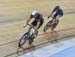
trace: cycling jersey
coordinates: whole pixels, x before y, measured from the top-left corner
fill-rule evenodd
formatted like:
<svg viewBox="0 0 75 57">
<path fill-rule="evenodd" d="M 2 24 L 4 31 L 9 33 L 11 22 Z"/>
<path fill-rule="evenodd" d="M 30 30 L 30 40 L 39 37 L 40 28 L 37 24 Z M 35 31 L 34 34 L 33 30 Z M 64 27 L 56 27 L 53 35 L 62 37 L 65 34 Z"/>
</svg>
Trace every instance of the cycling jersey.
<svg viewBox="0 0 75 57">
<path fill-rule="evenodd" d="M 56 9 L 56 7 L 53 11 L 54 13 L 55 11 L 55 13 L 53 17 L 53 19 L 57 19 L 56 18 L 58 15 L 60 16 L 63 16 L 63 10 L 61 9 Z"/>
<path fill-rule="evenodd" d="M 57 11 L 56 9 L 56 14 L 61 15 L 62 17 L 63 13 L 63 10 L 62 9 L 58 9 Z"/>
<path fill-rule="evenodd" d="M 41 14 L 37 13 L 36 14 L 34 17 L 31 13 L 30 19 L 34 18 L 37 22 L 40 22 L 43 18 Z"/>
<path fill-rule="evenodd" d="M 40 22 L 40 24 L 38 28 L 39 29 L 42 25 L 44 21 L 43 16 L 41 14 L 37 13 L 36 14 L 34 17 L 31 13 L 30 19 L 34 18 L 35 19 L 31 24 L 34 26 L 38 25 L 37 24 L 37 22 Z"/>
</svg>

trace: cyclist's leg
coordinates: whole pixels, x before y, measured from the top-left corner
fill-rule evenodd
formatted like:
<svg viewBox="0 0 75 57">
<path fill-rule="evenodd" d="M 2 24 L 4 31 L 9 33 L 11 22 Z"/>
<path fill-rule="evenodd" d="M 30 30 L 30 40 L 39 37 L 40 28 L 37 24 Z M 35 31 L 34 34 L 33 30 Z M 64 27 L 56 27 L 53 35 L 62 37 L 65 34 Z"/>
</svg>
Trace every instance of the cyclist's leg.
<svg viewBox="0 0 75 57">
<path fill-rule="evenodd" d="M 42 19 L 39 21 L 40 23 L 38 27 L 39 30 L 42 25 L 44 21 L 44 19 Z M 38 29 L 36 32 L 36 37 L 38 34 Z M 35 26 L 36 28 L 37 25 L 37 21 Z"/>
<path fill-rule="evenodd" d="M 43 24 L 44 23 L 44 19 L 43 18 L 40 22 L 40 24 L 38 28 L 39 30 L 40 28 Z"/>
<path fill-rule="evenodd" d="M 58 13 L 54 14 L 53 18 L 51 19 L 53 19 L 52 24 L 56 23 L 56 21 L 58 14 L 56 14 Z"/>
<path fill-rule="evenodd" d="M 46 31 L 47 30 L 52 26 L 52 21 L 54 20 L 50 20 L 45 26 L 43 30 L 45 33 Z"/>
<path fill-rule="evenodd" d="M 31 23 L 34 27 L 35 28 L 36 28 L 37 24 L 37 21 L 35 20 Z M 35 35 L 36 34 L 38 30 L 35 29 Z"/>
<path fill-rule="evenodd" d="M 29 39 L 29 45 L 31 45 L 33 41 L 34 38 L 36 38 L 31 36 Z"/>
<path fill-rule="evenodd" d="M 45 25 L 48 27 L 50 27 L 52 23 L 53 20 L 51 20 Z"/>
<path fill-rule="evenodd" d="M 56 13 L 55 15 L 54 13 L 53 19 L 55 20 L 54 24 L 55 22 L 57 25 L 59 18 L 63 16 L 63 14 Z"/>
<path fill-rule="evenodd" d="M 59 21 L 58 19 L 57 23 L 54 23 L 51 28 L 52 31 L 55 29 L 59 22 Z"/>
<path fill-rule="evenodd" d="M 59 18 L 62 16 L 58 15 L 56 17 L 55 23 L 58 24 Z"/>
<path fill-rule="evenodd" d="M 54 16 L 54 24 L 52 26 L 51 30 L 53 31 L 55 29 L 59 22 L 59 19 L 61 16 L 57 14 Z"/>
<path fill-rule="evenodd" d="M 33 35 L 29 37 L 29 47 L 28 45 L 29 48 L 33 47 L 33 44 L 32 44 L 34 40 L 35 36 L 33 36 Z"/>
<path fill-rule="evenodd" d="M 29 48 L 33 47 L 33 43 L 32 45 L 33 42 L 33 38 L 32 41 L 30 38 L 29 40 L 29 44 L 28 48 Z"/>
<path fill-rule="evenodd" d="M 33 46 L 32 45 L 32 43 L 35 37 L 32 36 L 34 35 L 30 35 L 29 38 L 29 47 Z M 36 26 L 37 25 L 37 21 L 35 19 L 31 24 L 31 25 Z"/>
</svg>

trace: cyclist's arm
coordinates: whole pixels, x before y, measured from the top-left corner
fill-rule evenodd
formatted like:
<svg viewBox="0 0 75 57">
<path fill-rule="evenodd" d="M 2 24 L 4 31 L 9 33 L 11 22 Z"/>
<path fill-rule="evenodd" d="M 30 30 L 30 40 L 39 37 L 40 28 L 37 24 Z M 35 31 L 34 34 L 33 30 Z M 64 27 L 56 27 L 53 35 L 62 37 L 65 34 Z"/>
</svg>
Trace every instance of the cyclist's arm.
<svg viewBox="0 0 75 57">
<path fill-rule="evenodd" d="M 30 17 L 27 21 L 26 24 L 28 24 L 31 20 L 33 17 L 31 14 Z"/>
<path fill-rule="evenodd" d="M 31 19 L 28 19 L 26 23 L 27 25 L 29 23 Z"/>
<path fill-rule="evenodd" d="M 40 23 L 41 22 L 37 22 L 37 26 L 36 26 L 38 30 Z"/>
<path fill-rule="evenodd" d="M 55 23 L 56 19 L 53 19 L 52 24 L 53 25 Z"/>
<path fill-rule="evenodd" d="M 56 10 L 56 8 L 54 8 L 54 9 L 48 17 L 48 18 L 52 16 L 52 15 Z"/>
<path fill-rule="evenodd" d="M 27 23 L 22 26 L 25 27 L 26 27 L 31 19 L 29 19 L 25 22 Z"/>
</svg>

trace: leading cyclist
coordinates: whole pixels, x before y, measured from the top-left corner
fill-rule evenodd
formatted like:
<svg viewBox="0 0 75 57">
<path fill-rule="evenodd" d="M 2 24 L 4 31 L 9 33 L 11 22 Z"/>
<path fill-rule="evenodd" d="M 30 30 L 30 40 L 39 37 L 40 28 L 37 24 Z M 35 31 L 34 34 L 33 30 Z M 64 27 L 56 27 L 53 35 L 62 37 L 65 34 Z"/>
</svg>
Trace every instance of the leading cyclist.
<svg viewBox="0 0 75 57">
<path fill-rule="evenodd" d="M 56 25 L 59 21 L 59 18 L 63 16 L 63 10 L 59 7 L 61 6 L 56 6 L 52 12 L 48 17 L 48 18 L 52 17 L 52 24 L 56 23 Z M 50 30 L 54 30 L 54 28 L 53 28 Z"/>
</svg>

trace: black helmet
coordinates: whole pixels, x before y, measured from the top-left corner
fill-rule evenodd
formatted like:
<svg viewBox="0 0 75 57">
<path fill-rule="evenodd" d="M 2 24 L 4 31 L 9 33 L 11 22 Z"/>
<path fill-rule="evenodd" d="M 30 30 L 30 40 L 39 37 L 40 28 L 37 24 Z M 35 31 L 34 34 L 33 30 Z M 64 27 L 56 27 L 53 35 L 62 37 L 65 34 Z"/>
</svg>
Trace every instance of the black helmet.
<svg viewBox="0 0 75 57">
<path fill-rule="evenodd" d="M 60 7 L 61 6 L 56 6 L 56 9 L 59 9 Z"/>
</svg>

